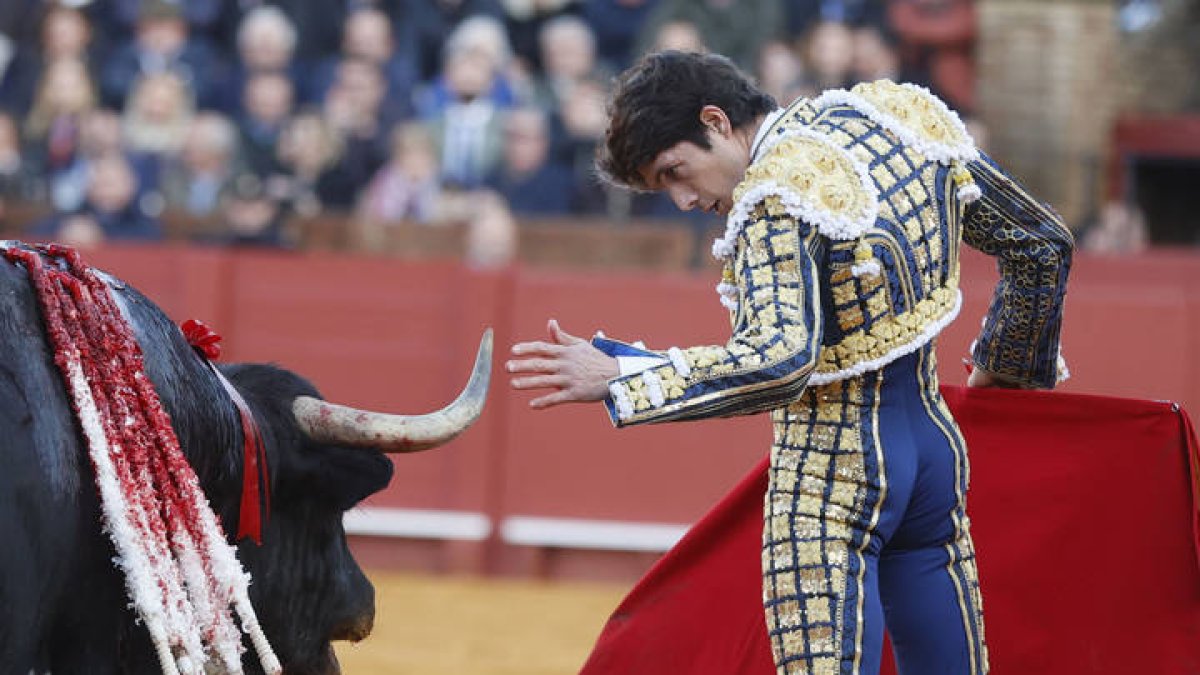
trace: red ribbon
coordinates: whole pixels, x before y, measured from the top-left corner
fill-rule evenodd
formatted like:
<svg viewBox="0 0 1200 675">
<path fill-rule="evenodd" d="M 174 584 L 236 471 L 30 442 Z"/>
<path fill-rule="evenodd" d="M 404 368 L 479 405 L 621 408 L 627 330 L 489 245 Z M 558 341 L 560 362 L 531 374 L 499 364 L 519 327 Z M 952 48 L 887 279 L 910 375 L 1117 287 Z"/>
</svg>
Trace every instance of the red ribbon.
<svg viewBox="0 0 1200 675">
<path fill-rule="evenodd" d="M 258 545 L 262 545 L 262 535 L 266 517 L 270 510 L 270 490 L 267 458 L 261 433 L 252 412 L 242 396 L 210 360 L 219 357 L 221 336 L 205 324 L 195 319 L 189 319 L 181 324 L 181 328 L 190 345 L 204 358 L 237 408 L 242 428 L 244 442 L 243 449 L 244 465 L 237 540 L 249 537 Z"/>
</svg>

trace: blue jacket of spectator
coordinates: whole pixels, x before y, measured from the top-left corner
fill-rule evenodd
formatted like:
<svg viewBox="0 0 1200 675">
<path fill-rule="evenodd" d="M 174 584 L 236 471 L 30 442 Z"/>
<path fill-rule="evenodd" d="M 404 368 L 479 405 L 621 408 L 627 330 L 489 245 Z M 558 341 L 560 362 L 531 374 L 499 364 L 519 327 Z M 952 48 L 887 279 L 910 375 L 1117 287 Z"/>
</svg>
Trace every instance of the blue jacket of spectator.
<svg viewBox="0 0 1200 675">
<path fill-rule="evenodd" d="M 157 219 L 149 217 L 139 207 L 136 199 L 130 205 L 120 211 L 112 212 L 102 212 L 87 204 L 76 213 L 59 213 L 40 221 L 30 229 L 29 234 L 38 238 L 53 239 L 57 237 L 66 221 L 76 216 L 86 216 L 94 220 L 103 233 L 106 240 L 115 241 L 161 241 L 164 235 L 161 225 Z"/>
<path fill-rule="evenodd" d="M 638 38 L 642 24 L 657 4 L 657 0 L 645 0 L 639 3 L 633 4 L 619 0 L 586 0 L 583 9 L 583 17 L 591 27 L 596 37 L 597 55 L 600 60 L 616 70 L 624 70 L 635 59 L 634 46 Z"/>
<path fill-rule="evenodd" d="M 130 42 L 118 48 L 105 65 L 101 74 L 100 83 L 101 98 L 105 105 L 117 109 L 123 109 L 130 91 L 139 77 L 154 70 L 168 70 L 177 74 L 187 82 L 196 97 L 197 106 L 201 108 L 215 108 L 219 105 L 220 84 L 225 74 L 224 64 L 218 54 L 204 43 L 190 39 L 179 52 L 169 57 L 162 63 L 154 63 L 157 59 L 141 51 L 135 42 Z"/>
<path fill-rule="evenodd" d="M 512 212 L 517 215 L 536 216 L 566 215 L 572 212 L 575 184 L 573 173 L 568 168 L 556 163 L 546 163 L 530 174 L 518 177 L 500 172 L 487 181 L 489 186 L 505 197 Z"/>
</svg>

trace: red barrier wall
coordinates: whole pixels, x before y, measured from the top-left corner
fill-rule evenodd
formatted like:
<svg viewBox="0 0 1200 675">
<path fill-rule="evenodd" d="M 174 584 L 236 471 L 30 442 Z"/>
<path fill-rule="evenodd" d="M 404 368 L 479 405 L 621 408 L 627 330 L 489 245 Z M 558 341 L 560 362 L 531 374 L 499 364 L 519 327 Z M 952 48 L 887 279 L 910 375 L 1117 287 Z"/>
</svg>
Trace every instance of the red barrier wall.
<svg viewBox="0 0 1200 675">
<path fill-rule="evenodd" d="M 274 361 L 309 377 L 333 401 L 397 412 L 423 412 L 446 404 L 465 381 L 479 336 L 486 325 L 495 328 L 496 362 L 490 401 L 478 425 L 440 451 L 396 458 L 396 477 L 389 489 L 369 501 L 371 506 L 469 515 L 488 528 L 482 533 L 440 536 L 436 519 L 428 535 L 409 535 L 410 551 L 400 554 L 392 539 L 361 539 L 364 556 L 385 550 L 393 565 L 569 575 L 570 561 L 547 551 L 574 548 L 571 544 L 509 545 L 523 536 L 505 529 L 514 516 L 683 525 L 694 521 L 766 451 L 770 431 L 764 418 L 722 420 L 615 431 L 597 407 L 571 407 L 540 414 L 527 409 L 528 394 L 510 391 L 501 366 L 512 341 L 541 337 L 547 317 L 557 318 L 567 330 L 586 336 L 598 328 L 615 338 L 644 340 L 652 347 L 720 342 L 728 336 L 728 318 L 707 275 L 580 273 L 521 268 L 499 272 L 472 271 L 455 262 L 416 262 L 377 258 L 197 248 L 127 246 L 89 251 L 87 260 L 136 285 L 176 319 L 201 318 L 225 336 L 226 360 Z M 1065 391 L 1178 401 L 1194 411 L 1200 404 L 1200 255 L 1162 252 L 1126 259 L 1077 258 L 1067 303 L 1063 352 L 1073 372 Z M 963 258 L 964 309 L 940 342 L 942 382 L 961 385 L 966 377 L 961 361 L 985 311 L 995 277 L 992 260 L 972 252 Z M 637 576 L 660 547 L 650 543 L 631 567 L 617 567 L 620 577 Z M 599 541 L 579 545 L 601 560 L 613 546 Z"/>
</svg>

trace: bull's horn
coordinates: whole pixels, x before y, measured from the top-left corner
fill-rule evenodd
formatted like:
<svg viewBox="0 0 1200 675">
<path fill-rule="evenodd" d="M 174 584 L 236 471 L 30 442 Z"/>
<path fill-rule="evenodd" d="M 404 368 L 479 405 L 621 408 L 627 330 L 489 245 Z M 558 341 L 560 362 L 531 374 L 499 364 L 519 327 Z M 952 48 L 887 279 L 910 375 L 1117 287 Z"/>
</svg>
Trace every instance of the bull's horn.
<svg viewBox="0 0 1200 675">
<path fill-rule="evenodd" d="M 442 410 L 422 415 L 407 416 L 357 410 L 308 396 L 299 396 L 293 402 L 293 413 L 301 429 L 314 441 L 354 447 L 373 447 L 389 453 L 422 451 L 446 443 L 470 426 L 481 414 L 489 385 L 493 342 L 492 329 L 488 328 L 483 335 L 469 382 L 457 398 Z"/>
</svg>

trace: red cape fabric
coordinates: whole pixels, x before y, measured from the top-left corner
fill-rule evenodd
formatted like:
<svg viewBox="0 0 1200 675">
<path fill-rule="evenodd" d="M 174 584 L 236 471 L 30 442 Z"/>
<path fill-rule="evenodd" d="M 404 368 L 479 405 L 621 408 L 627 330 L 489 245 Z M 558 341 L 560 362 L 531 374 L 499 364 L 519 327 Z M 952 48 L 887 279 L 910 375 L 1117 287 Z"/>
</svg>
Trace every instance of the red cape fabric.
<svg viewBox="0 0 1200 675">
<path fill-rule="evenodd" d="M 988 646 L 993 674 L 1200 674 L 1200 568 L 1198 564 L 1197 445 L 1188 416 L 1174 404 L 1056 393 L 942 388 L 967 440 L 972 464 L 972 483 L 968 502 L 979 559 Z M 629 593 L 607 623 L 580 675 L 769 675 L 774 672 L 762 617 L 759 561 L 762 499 L 767 485 L 765 459 L 737 484 Z M 882 673 L 895 673 L 888 656 Z"/>
</svg>

